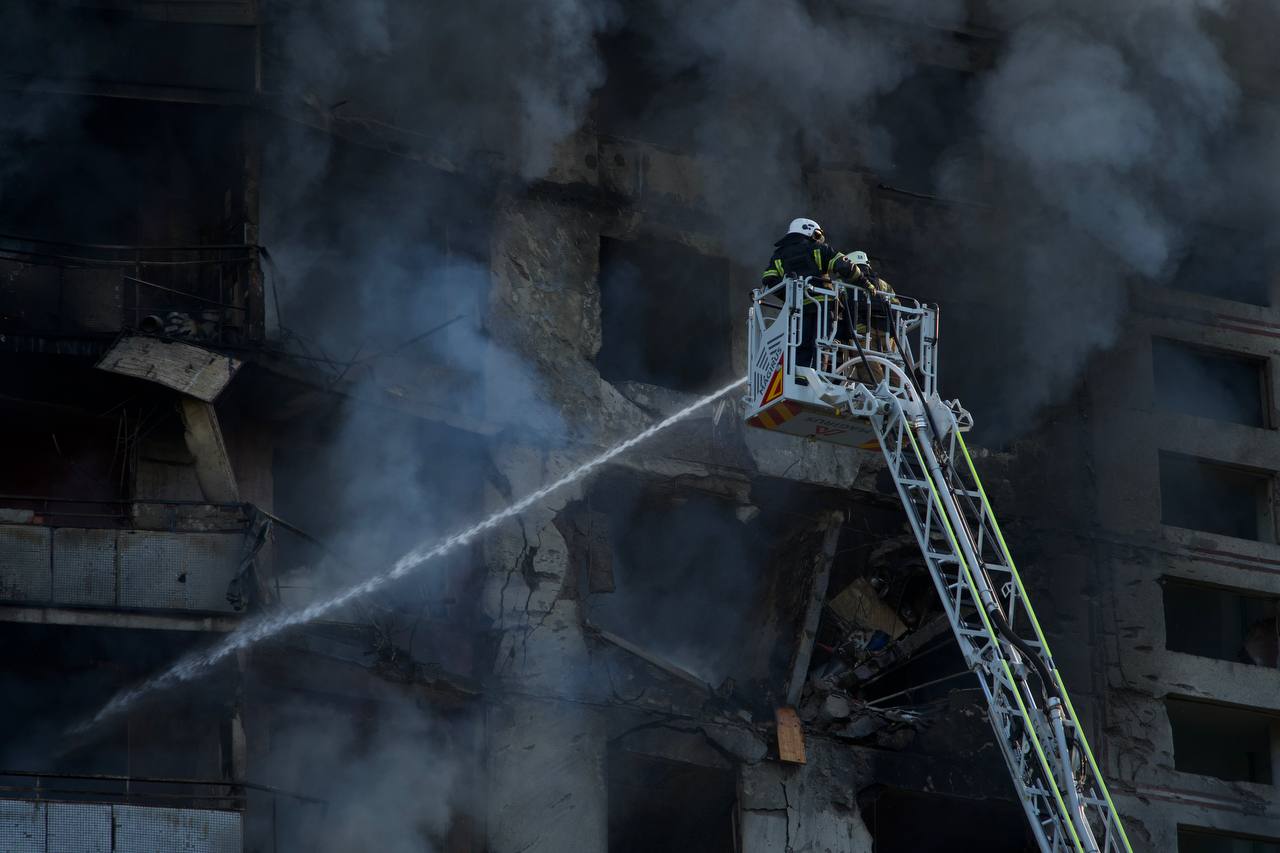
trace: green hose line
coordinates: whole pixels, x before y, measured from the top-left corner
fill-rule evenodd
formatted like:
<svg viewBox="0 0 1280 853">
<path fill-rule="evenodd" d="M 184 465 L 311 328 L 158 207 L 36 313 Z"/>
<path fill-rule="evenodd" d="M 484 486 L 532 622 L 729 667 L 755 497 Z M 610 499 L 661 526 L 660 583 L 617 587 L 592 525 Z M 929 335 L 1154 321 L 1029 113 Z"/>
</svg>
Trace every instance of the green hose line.
<svg viewBox="0 0 1280 853">
<path fill-rule="evenodd" d="M 1014 581 L 1022 598 L 1023 606 L 1045 655 L 1052 661 L 1052 654 L 1013 559 L 962 435 L 957 430 L 955 434 L 971 475 L 981 497 L 984 511 L 990 521 Z M 1125 831 L 1100 769 L 1089 745 L 1060 673 L 1055 665 L 1053 671 L 1057 686 L 1084 750 L 1087 759 L 1113 817 L 1115 825 L 1128 853 L 1133 853 L 1133 849 Z"/>
<path fill-rule="evenodd" d="M 975 602 L 989 640 L 998 648 L 999 641 L 980 598 L 974 578 L 961 550 L 953 528 L 943 506 L 916 439 L 909 427 L 902 430 L 907 436 L 917 460 L 925 474 L 933 502 L 943 522 L 951 546 L 965 577 L 966 584 Z M 1030 739 L 1062 820 L 1069 832 L 1077 853 L 1085 853 L 1055 777 L 1033 728 L 1033 734 Z M 1001 658 L 1003 669 L 1012 693 L 1024 718 L 1030 726 L 1032 719 L 1020 695 L 1007 661 Z"/>
</svg>

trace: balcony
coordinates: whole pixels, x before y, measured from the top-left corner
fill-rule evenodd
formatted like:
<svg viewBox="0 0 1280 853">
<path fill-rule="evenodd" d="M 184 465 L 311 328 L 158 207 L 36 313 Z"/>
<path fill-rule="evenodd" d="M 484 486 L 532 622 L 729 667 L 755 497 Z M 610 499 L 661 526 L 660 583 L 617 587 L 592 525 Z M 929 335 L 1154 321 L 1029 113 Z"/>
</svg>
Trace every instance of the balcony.
<svg viewBox="0 0 1280 853">
<path fill-rule="evenodd" d="M 244 244 L 157 248 L 62 244 L 0 235 L 0 341 L 10 350 L 96 353 L 103 342 L 128 329 L 215 345 L 238 345 L 263 341 L 263 301 L 255 248 Z"/>
<path fill-rule="evenodd" d="M 275 853 L 276 824 L 323 817 L 324 802 L 259 785 L 213 781 L 160 779 L 102 775 L 48 774 L 0 770 L 0 850 L 33 853 L 91 850 L 103 853 L 151 853 L 158 850 L 180 850 L 186 853 L 240 853 L 246 849 Z M 257 840 L 246 844 L 247 835 Z"/>
<path fill-rule="evenodd" d="M 227 595 L 253 547 L 248 520 L 241 506 L 167 502 L 139 502 L 119 505 L 119 513 L 101 512 L 103 505 L 83 505 L 94 512 L 82 512 L 80 503 L 0 496 L 0 503 L 38 508 L 0 510 L 0 524 L 0 603 L 29 606 L 177 612 L 184 614 L 230 614 L 236 610 Z M 168 528 L 142 530 L 139 526 Z"/>
</svg>

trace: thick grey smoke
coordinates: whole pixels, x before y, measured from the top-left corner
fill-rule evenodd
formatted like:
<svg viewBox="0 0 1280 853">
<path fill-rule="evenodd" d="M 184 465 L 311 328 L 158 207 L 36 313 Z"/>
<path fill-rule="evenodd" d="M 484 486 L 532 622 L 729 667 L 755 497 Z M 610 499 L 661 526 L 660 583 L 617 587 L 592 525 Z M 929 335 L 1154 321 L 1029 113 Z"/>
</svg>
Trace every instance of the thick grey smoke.
<svg viewBox="0 0 1280 853">
<path fill-rule="evenodd" d="M 983 304 L 955 331 L 949 353 L 965 359 L 966 387 L 972 389 L 992 439 L 1014 435 L 1030 427 L 1030 418 L 1045 404 L 1060 401 L 1077 383 L 1090 356 L 1115 342 L 1127 309 L 1127 286 L 1136 280 L 1167 284 L 1176 280 L 1203 222 L 1223 216 L 1223 175 L 1229 172 L 1228 146 L 1239 126 L 1240 89 L 1208 28 L 1226 10 L 1223 3 L 1190 1 L 1133 4 L 1043 2 L 1033 8 L 1009 3 L 1005 24 L 1012 28 L 994 69 L 984 77 L 975 108 L 979 127 L 976 139 L 958 141 L 940 178 L 944 194 L 990 203 L 992 210 L 984 215 L 965 217 L 959 230 L 961 252 L 937 296 L 946 301 L 949 292 Z M 954 335 L 968 341 L 957 354 Z M 1230 278 L 1227 267 L 1213 273 Z"/>
<path fill-rule="evenodd" d="M 1214 0 L 1118 3 L 1044 1 L 994 4 L 1000 30 L 993 69 L 922 104 L 910 83 L 920 72 L 901 22 L 950 26 L 965 22 L 965 8 L 958 3 L 858 4 L 860 13 L 789 3 L 650 2 L 649 14 L 631 13 L 625 24 L 645 37 L 631 52 L 652 72 L 652 88 L 635 115 L 612 119 L 619 133 L 660 140 L 701 155 L 702 192 L 725 247 L 742 260 L 763 255 L 781 225 L 798 210 L 835 222 L 834 238 L 894 256 L 901 289 L 940 300 L 950 316 L 944 375 L 975 409 L 984 438 L 994 442 L 1027 431 L 1043 406 L 1062 401 L 1080 380 L 1088 360 L 1121 335 L 1131 281 L 1184 285 L 1195 258 L 1205 250 L 1204 222 L 1255 231 L 1279 196 L 1249 166 L 1272 151 L 1275 121 L 1242 111 L 1240 85 L 1224 58 L 1223 39 L 1250 42 L 1248 21 L 1274 14 Z M 923 140 L 938 141 L 933 188 L 942 196 L 982 204 L 911 226 L 915 240 L 865 220 L 865 200 L 841 198 L 841 185 L 824 185 L 823 163 L 868 166 L 884 175 Z M 1210 275 L 1223 280 L 1216 292 L 1229 297 L 1237 259 L 1218 248 Z M 1272 240 L 1260 234 L 1250 250 L 1272 252 Z M 1203 281 L 1196 289 L 1215 293 L 1215 281 Z M 884 244 L 870 245 L 873 224 Z"/>
<path fill-rule="evenodd" d="M 1021 171 L 1038 200 L 1065 216 L 1067 226 L 1079 230 L 1146 277 L 1160 277 L 1175 260 L 1181 230 L 1195 210 L 1181 207 L 1203 197 L 1216 176 L 1212 160 L 1213 144 L 1235 114 L 1240 93 L 1217 49 L 1195 13 L 1203 3 L 1163 4 L 1081 9 L 1079 3 L 1016 27 L 998 67 L 986 80 L 979 110 L 988 150 L 1011 169 Z"/>
<path fill-rule="evenodd" d="M 643 56 L 654 72 L 656 89 L 644 113 L 621 126 L 621 131 L 649 139 L 665 127 L 703 158 L 697 165 L 706 204 L 726 248 L 752 265 L 797 211 L 810 210 L 823 189 L 810 185 L 804 171 L 822 163 L 862 163 L 885 147 L 882 132 L 870 121 L 874 98 L 892 90 L 914 67 L 906 44 L 892 21 L 872 16 L 853 16 L 825 5 L 814 8 L 801 3 L 758 0 L 728 4 L 709 0 L 651 0 L 641 12 L 634 4 L 626 26 L 644 35 L 648 49 Z M 897 21 L 954 23 L 964 19 L 964 4 L 958 0 L 920 0 L 910 3 L 872 6 L 889 10 Z M 833 198 L 828 202 L 840 210 L 844 202 Z"/>
<path fill-rule="evenodd" d="M 760 627 L 747 624 L 743 618 L 759 595 L 771 547 L 760 529 L 735 517 L 733 504 L 698 495 L 665 504 L 645 495 L 640 484 L 624 480 L 607 482 L 593 494 L 592 508 L 612 518 L 609 535 L 615 554 L 613 572 L 618 588 L 612 593 L 589 598 L 588 617 L 600 626 L 617 633 L 695 673 L 713 686 L 747 668 L 741 654 Z"/>
<path fill-rule="evenodd" d="M 1079 381 L 1089 356 L 1115 342 L 1125 316 L 1129 280 L 1175 280 L 1204 219 L 1238 218 L 1221 183 L 1239 148 L 1240 92 L 1214 32 L 1234 10 L 1226 3 L 1188 0 L 1126 4 L 1045 2 L 997 4 L 994 13 L 1005 36 L 995 48 L 995 68 L 926 102 L 907 84 L 923 71 L 912 55 L 913 25 L 957 26 L 967 19 L 963 3 L 858 4 L 858 12 L 790 3 L 649 2 L 629 6 L 625 27 L 634 37 L 625 58 L 648 69 L 644 97 L 630 93 L 631 112 L 605 109 L 607 130 L 662 142 L 699 154 L 701 192 L 718 236 L 733 255 L 748 263 L 763 255 L 785 221 L 801 210 L 835 223 L 834 238 L 891 255 L 909 276 L 899 288 L 942 301 L 951 317 L 945 374 L 976 408 L 986 439 L 997 441 L 1028 430 L 1037 411 L 1064 398 Z M 921 154 L 939 159 L 930 183 L 940 195 L 986 205 L 986 214 L 965 206 L 935 222 L 912 225 L 915 241 L 868 220 L 865 198 L 842 198 L 842 184 L 825 185 L 824 164 L 891 173 L 904 157 Z M 606 83 L 602 99 L 628 97 L 616 80 Z M 945 150 L 920 151 L 922 138 Z"/>
<path fill-rule="evenodd" d="M 468 721 L 441 721 L 406 699 L 390 700 L 355 725 L 350 709 L 319 704 L 284 704 L 274 707 L 277 735 L 271 739 L 270 760 L 259 769 L 263 781 L 283 790 L 322 800 L 323 804 L 311 805 L 282 797 L 277 802 L 276 829 L 287 848 L 331 853 L 354 850 L 377 850 L 392 853 L 433 853 L 444 850 L 451 819 L 476 804 L 466 802 L 465 755 Z"/>
<path fill-rule="evenodd" d="M 524 176 L 541 177 L 550 167 L 555 146 L 582 125 L 591 94 L 603 80 L 603 67 L 595 49 L 594 36 L 610 26 L 617 11 L 612 0 L 572 0 L 519 4 L 490 0 L 460 4 L 434 2 L 428 10 L 412 0 L 370 0 L 358 3 L 298 1 L 267 5 L 277 65 L 272 88 L 287 99 L 305 99 L 321 110 L 333 109 L 336 115 L 367 118 L 410 135 L 440 155 L 467 163 L 486 150 L 508 158 Z"/>
</svg>

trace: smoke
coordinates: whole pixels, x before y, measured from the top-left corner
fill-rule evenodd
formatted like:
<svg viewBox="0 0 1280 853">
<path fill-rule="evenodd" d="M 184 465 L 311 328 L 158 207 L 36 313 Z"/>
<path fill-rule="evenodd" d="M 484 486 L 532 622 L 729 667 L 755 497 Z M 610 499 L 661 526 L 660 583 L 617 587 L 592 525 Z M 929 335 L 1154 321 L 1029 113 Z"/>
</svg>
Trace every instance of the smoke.
<svg viewBox="0 0 1280 853">
<path fill-rule="evenodd" d="M 42 53 L 48 51 L 57 56 L 59 67 L 74 77 L 94 68 L 87 53 L 91 46 L 77 38 L 74 28 L 59 26 L 62 22 L 56 12 L 40 5 L 21 2 L 6 3 L 0 15 L 0 69 L 18 78 L 33 71 Z M 17 95 L 7 95 L 0 113 L 0 200 L 5 199 L 6 186 L 11 177 L 23 168 L 25 147 L 44 139 L 54 130 L 68 123 L 79 114 L 79 106 L 74 99 L 32 95 L 28 85 Z M 40 50 L 32 50 L 38 43 Z"/>
<path fill-rule="evenodd" d="M 699 399 L 571 470 L 558 479 L 527 494 L 515 502 L 462 530 L 458 530 L 444 539 L 425 541 L 401 556 L 387 569 L 330 594 L 299 609 L 278 611 L 249 622 L 210 648 L 182 659 L 141 685 L 120 692 L 92 719 L 77 728 L 83 732 L 119 715 L 150 694 L 193 680 L 233 654 L 295 627 L 313 622 L 408 576 L 421 566 L 447 555 L 521 514 L 557 492 L 584 479 L 630 450 L 730 393 L 746 382 L 743 377 Z"/>
<path fill-rule="evenodd" d="M 353 720 L 351 709 L 320 704 L 276 704 L 272 709 L 272 736 L 268 760 L 261 762 L 262 782 L 286 791 L 323 801 L 313 804 L 284 796 L 276 797 L 276 829 L 289 848 L 318 851 L 380 850 L 390 853 L 433 853 L 444 850 L 453 817 L 471 810 L 465 766 L 468 720 L 440 720 L 405 699 L 389 699 L 376 705 L 376 713 Z"/>
<path fill-rule="evenodd" d="M 947 376 L 979 412 L 983 437 L 995 442 L 1027 430 L 1042 407 L 1062 400 L 1078 382 L 1090 356 L 1116 341 L 1125 315 L 1129 281 L 1171 282 L 1188 255 L 1198 221 L 1239 216 L 1221 182 L 1224 174 L 1240 175 L 1240 92 L 1212 31 L 1235 13 L 1223 2 L 996 4 L 994 15 L 1008 34 L 996 49 L 995 66 L 941 109 L 959 116 L 930 182 L 943 196 L 984 202 L 988 213 L 954 215 L 914 244 L 869 218 L 865 197 L 828 182 L 826 167 L 892 172 L 935 127 L 913 127 L 911 120 L 929 112 L 919 92 L 904 85 L 921 72 L 909 41 L 925 26 L 944 28 L 964 24 L 967 9 L 959 0 L 859 4 L 859 11 L 791 3 L 646 0 L 622 4 L 558 3 L 498 12 L 481 3 L 426 15 L 390 0 L 365 4 L 290 4 L 275 11 L 272 91 L 336 117 L 375 117 L 420 146 L 468 165 L 498 155 L 526 178 L 551 171 L 558 146 L 595 116 L 600 131 L 664 142 L 696 155 L 697 194 L 709 215 L 699 227 L 749 265 L 759 261 L 790 216 L 805 211 L 827 221 L 832 237 L 901 258 L 899 289 L 941 299 L 951 315 Z M 413 245 L 415 211 L 430 210 L 434 224 L 483 215 L 484 205 L 460 187 L 389 184 L 390 194 L 356 190 L 383 209 L 361 219 L 354 230 L 379 229 L 362 243 Z M 292 144 L 283 149 L 301 187 L 326 170 Z"/>
<path fill-rule="evenodd" d="M 545 402 L 544 379 L 486 330 L 492 191 L 429 167 L 398 150 L 372 149 L 308 125 L 277 118 L 264 138 L 262 236 L 279 270 L 280 326 L 306 352 L 331 358 L 350 401 L 320 427 L 322 452 L 303 454 L 287 471 L 294 485 L 280 510 L 333 544 L 345 559 L 310 562 L 292 581 L 308 588 L 297 603 L 360 580 L 370 565 L 386 564 L 416 543 L 478 515 L 486 441 L 469 430 L 478 424 L 554 436 L 562 432 L 561 415 Z M 599 16 L 572 2 L 499 14 L 480 5 L 435 8 L 428 16 L 416 3 L 377 0 L 365 3 L 285 2 L 265 7 L 266 87 L 286 117 L 310 110 L 377 121 L 379 131 L 462 163 L 473 163 L 492 145 L 509 145 L 498 153 L 535 175 L 548 168 L 554 146 L 578 124 L 592 73 L 571 74 Z M 454 599 L 466 565 L 460 559 L 412 587 L 400 585 L 381 598 L 404 618 L 424 600 Z M 418 418 L 448 414 L 458 429 L 428 428 Z M 546 62 L 534 63 L 533 50 L 546 50 Z M 513 73 L 522 62 L 531 69 L 527 75 Z"/>
<path fill-rule="evenodd" d="M 375 624 L 377 640 L 398 656 L 472 675 L 440 637 L 475 632 L 475 556 L 463 548 L 423 572 L 380 587 L 375 571 L 420 543 L 440 539 L 482 517 L 491 443 L 516 441 L 520 435 L 554 443 L 565 429 L 559 412 L 547 404 L 545 378 L 491 333 L 487 318 L 494 188 L 432 168 L 424 162 L 452 162 L 473 176 L 495 157 L 529 180 L 552 170 L 558 146 L 583 124 L 591 91 L 603 80 L 592 38 L 610 19 L 610 4 L 593 2 L 430 4 L 391 0 L 351 3 L 322 1 L 266 4 L 264 85 L 277 116 L 265 121 L 261 237 L 279 268 L 280 325 L 290 345 L 332 360 L 348 401 L 331 414 L 316 412 L 314 435 L 277 473 L 277 510 L 334 547 L 339 560 L 294 548 L 301 561 L 283 583 L 288 607 L 323 614 L 336 591 L 346 596 L 331 618 Z M 278 784 L 322 797 L 334 805 L 323 824 L 301 821 L 287 833 L 299 849 L 437 850 L 462 779 L 458 750 L 442 750 L 432 726 L 409 708 L 401 719 L 363 728 L 344 713 L 299 721 L 279 762 L 294 778 Z M 352 142 L 343 129 L 374 130 Z"/>
<path fill-rule="evenodd" d="M 789 3 L 647 2 L 628 6 L 625 42 L 611 47 L 610 79 L 601 93 L 602 130 L 664 143 L 698 155 L 695 188 L 710 216 L 703 223 L 734 257 L 761 259 L 789 217 L 805 212 L 823 220 L 835 241 L 893 257 L 898 289 L 940 300 L 951 318 L 944 373 L 978 413 L 983 438 L 997 442 L 1032 428 L 1036 413 L 1071 393 L 1092 355 L 1114 343 L 1123 326 L 1130 281 L 1174 282 L 1203 220 L 1241 218 L 1221 178 L 1234 170 L 1241 145 L 1239 87 L 1223 57 L 1216 32 L 1234 9 L 1220 2 L 1067 3 L 997 4 L 993 12 L 1005 36 L 994 48 L 994 67 L 969 83 L 927 91 L 911 40 L 922 38 L 920 24 L 954 28 L 967 20 L 963 3 L 859 4 L 856 10 Z M 864 189 L 832 175 L 854 165 L 890 175 L 910 158 L 938 160 L 925 186 L 944 196 L 983 204 L 983 213 L 966 206 L 935 221 L 914 221 L 900 234 L 892 221 L 873 222 Z M 920 150 L 921 139 L 940 141 L 933 151 Z M 1256 197 L 1257 187 L 1240 183 L 1237 189 Z"/>
<path fill-rule="evenodd" d="M 678 500 L 645 494 L 640 483 L 621 479 L 605 481 L 592 492 L 591 507 L 609 517 L 609 536 L 613 549 L 616 592 L 589 598 L 589 619 L 670 660 L 715 685 L 745 669 L 741 653 L 760 626 L 748 625 L 742 616 L 749 612 L 761 589 L 771 546 L 758 527 L 742 522 L 731 503 L 696 494 Z"/>
<path fill-rule="evenodd" d="M 1237 105 L 1238 90 L 1216 48 L 1186 5 L 1160 4 L 1141 14 L 1131 8 L 1108 17 L 1103 9 L 1082 20 L 1077 9 L 1023 24 L 1012 33 L 1008 49 L 985 84 L 979 111 L 990 154 L 1029 183 L 1036 197 L 1065 217 L 1067 223 L 1146 277 L 1161 277 L 1175 256 L 1185 217 L 1177 208 L 1201 197 L 1214 176 L 1210 159 L 1215 136 L 1227 127 Z"/>
<path fill-rule="evenodd" d="M 603 81 L 603 68 L 595 49 L 594 36 L 610 26 L 617 13 L 613 2 L 570 0 L 515 5 L 492 0 L 461 4 L 432 4 L 429 12 L 412 0 L 371 0 L 359 3 L 297 0 L 268 6 L 266 27 L 273 37 L 271 88 L 288 99 L 304 98 L 320 110 L 334 109 L 337 115 L 373 118 L 419 138 L 437 154 L 466 163 L 485 151 L 503 155 L 526 177 L 542 177 L 552 165 L 555 146 L 581 126 L 592 91 Z"/>
<path fill-rule="evenodd" d="M 983 436 L 997 441 L 1028 429 L 1037 410 L 1063 399 L 1079 383 L 1090 357 L 1114 343 L 1122 332 L 1131 282 L 1172 283 L 1192 250 L 1200 222 L 1223 216 L 1225 157 L 1238 129 L 1240 90 L 1207 27 L 1226 10 L 1223 3 L 1187 2 L 1126 4 L 1042 2 L 1033 7 L 1010 4 L 1005 12 L 1009 35 L 993 70 L 983 77 L 975 106 L 977 138 L 957 141 L 939 174 L 943 194 L 990 203 L 986 214 L 956 218 L 958 244 L 938 296 L 977 301 L 982 307 L 950 325 L 954 339 L 945 355 L 960 360 L 961 382 L 980 417 Z"/>
<path fill-rule="evenodd" d="M 760 258 L 789 217 L 803 212 L 823 220 L 835 241 L 889 256 L 898 289 L 940 300 L 949 317 L 944 369 L 950 393 L 961 393 L 977 414 L 982 438 L 996 443 L 1032 429 L 1037 412 L 1066 398 L 1082 378 L 1090 357 L 1114 343 L 1123 329 L 1132 282 L 1185 286 L 1185 269 L 1203 250 L 1205 221 L 1255 232 L 1275 208 L 1278 187 L 1243 164 L 1274 157 L 1275 118 L 1244 114 L 1239 84 L 1224 58 L 1223 39 L 1269 13 L 1209 0 L 1120 4 L 1044 2 L 995 4 L 994 15 L 1004 37 L 993 45 L 995 66 L 963 84 L 926 91 L 909 39 L 921 37 L 920 23 L 949 27 L 965 22 L 963 3 L 858 4 L 858 11 L 784 3 L 650 2 L 642 13 L 633 6 L 625 26 L 640 35 L 610 70 L 640 61 L 650 78 L 625 81 L 646 91 L 629 114 L 615 109 L 608 130 L 663 142 L 700 155 L 697 168 L 711 229 L 735 258 Z M 823 168 L 859 166 L 890 175 L 910 157 L 938 160 L 924 186 L 947 198 L 978 202 L 933 219 L 926 213 L 899 233 L 896 220 L 871 221 L 866 200 Z M 1237 260 L 1219 265 L 1217 293 L 1229 298 Z M 1259 238 L 1252 251 L 1272 252 L 1273 240 Z M 621 97 L 626 86 L 606 86 L 602 96 Z M 941 141 L 932 152 L 918 150 L 922 139 Z"/>
<path fill-rule="evenodd" d="M 705 219 L 696 226 L 753 267 L 791 216 L 806 212 L 826 221 L 829 233 L 866 247 L 875 224 L 889 242 L 894 223 L 872 223 L 864 202 L 825 182 L 829 172 L 891 168 L 908 140 L 889 133 L 881 119 L 909 106 L 894 99 L 917 69 L 902 23 L 952 26 L 965 19 L 963 0 L 873 3 L 853 18 L 838 4 L 698 0 L 431 3 L 430 13 L 409 0 L 295 0 L 265 5 L 266 85 L 277 119 L 264 118 L 263 239 L 282 271 L 280 325 L 315 358 L 332 358 L 334 383 L 356 401 L 315 419 L 314 447 L 293 463 L 315 477 L 295 480 L 293 519 L 336 546 L 359 571 L 333 566 L 311 584 L 350 590 L 362 571 L 476 518 L 487 438 L 409 423 L 419 412 L 553 437 L 564 431 L 535 370 L 489 335 L 485 321 L 493 189 L 431 169 L 421 161 L 442 158 L 475 175 L 495 156 L 526 180 L 554 174 L 563 146 L 607 99 L 635 97 L 606 130 L 671 141 L 695 156 Z M 945 106 L 968 113 L 974 132 L 955 138 L 934 178 L 941 194 L 982 203 L 945 220 L 946 243 L 930 232 L 901 252 L 904 269 L 938 269 L 937 281 L 894 281 L 903 292 L 927 292 L 963 317 L 947 323 L 943 376 L 960 387 L 990 441 L 1027 430 L 1035 413 L 1076 388 L 1090 358 L 1122 334 L 1130 280 L 1175 281 L 1203 219 L 1246 227 L 1273 210 L 1280 186 L 1241 164 L 1275 159 L 1275 116 L 1242 117 L 1240 88 L 1224 61 L 1216 29 L 1251 15 L 1219 1 L 1008 3 L 994 67 L 973 85 L 973 98 Z M 444 813 L 426 806 L 446 801 L 458 769 L 413 719 L 371 733 L 345 722 L 311 718 L 282 743 L 284 781 L 309 780 L 346 809 L 336 831 L 300 845 L 309 849 L 386 849 L 439 832 Z M 741 523 L 694 506 L 675 530 L 701 546 L 652 550 L 669 574 L 654 577 L 621 565 L 619 586 L 642 605 L 600 617 L 702 671 L 721 674 L 707 648 L 741 643 L 753 569 Z M 64 116 L 34 99 L 0 118 L 0 199 L 24 149 L 65 128 Z M 646 81 L 640 94 L 613 87 L 599 41 L 625 28 L 638 39 L 632 54 Z M 426 585 L 391 588 L 380 606 L 448 598 L 465 560 Z M 24 18 L 11 27 L 13 56 L 61 29 Z M 625 553 L 639 555 L 665 517 L 639 515 Z M 377 131 L 382 151 L 335 139 L 338 127 Z M 739 583 L 695 575 L 701 564 L 748 567 Z M 676 634 L 660 636 L 647 617 L 659 609 Z M 385 575 L 344 595 L 341 605 L 382 585 Z M 205 670 L 200 660 L 162 686 Z M 296 623 L 286 617 L 261 623 L 280 631 Z M 220 647 L 223 657 L 261 634 Z M 421 340 L 416 338 L 457 316 L 460 320 Z"/>
<path fill-rule="evenodd" d="M 808 210 L 821 190 L 810 185 L 804 170 L 822 162 L 863 162 L 885 147 L 879 131 L 869 121 L 876 97 L 892 90 L 914 67 L 894 22 L 881 18 L 849 15 L 846 10 L 758 0 L 728 4 L 710 1 L 652 0 L 642 11 L 634 8 L 626 24 L 645 39 L 643 59 L 653 71 L 655 91 L 642 116 L 619 122 L 621 132 L 649 138 L 665 129 L 676 129 L 683 149 L 691 147 L 701 158 L 697 165 L 702 194 L 717 236 L 732 255 L 755 260 L 793 216 Z M 964 19 L 963 3 L 958 0 L 927 0 L 891 6 L 895 20 L 953 22 Z"/>
</svg>

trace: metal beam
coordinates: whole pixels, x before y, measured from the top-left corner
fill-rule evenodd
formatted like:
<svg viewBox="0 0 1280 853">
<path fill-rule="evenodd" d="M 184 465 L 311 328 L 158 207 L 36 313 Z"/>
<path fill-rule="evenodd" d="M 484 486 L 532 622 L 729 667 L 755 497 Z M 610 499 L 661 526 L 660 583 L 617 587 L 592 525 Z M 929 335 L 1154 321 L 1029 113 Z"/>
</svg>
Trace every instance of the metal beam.
<svg viewBox="0 0 1280 853">
<path fill-rule="evenodd" d="M 121 611 L 0 605 L 0 622 L 131 629 L 145 629 L 220 632 L 230 632 L 241 624 L 240 617 L 222 616 L 185 616 Z"/>
<path fill-rule="evenodd" d="M 710 695 L 714 695 L 716 690 L 712 685 L 686 670 L 644 649 L 617 635 L 586 622 L 583 627 L 587 633 L 613 645 L 676 678 L 698 688 Z"/>
<path fill-rule="evenodd" d="M 844 512 L 834 511 L 827 514 L 820 529 L 825 529 L 822 547 L 815 559 L 815 568 L 809 593 L 809 600 L 792 662 L 791 672 L 788 682 L 786 697 L 787 705 L 793 707 L 798 704 L 808 672 L 817 631 L 830 580 L 830 574 L 838 543 Z"/>
</svg>

